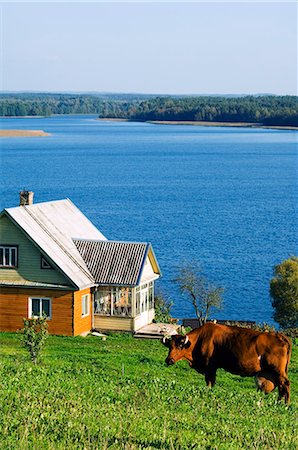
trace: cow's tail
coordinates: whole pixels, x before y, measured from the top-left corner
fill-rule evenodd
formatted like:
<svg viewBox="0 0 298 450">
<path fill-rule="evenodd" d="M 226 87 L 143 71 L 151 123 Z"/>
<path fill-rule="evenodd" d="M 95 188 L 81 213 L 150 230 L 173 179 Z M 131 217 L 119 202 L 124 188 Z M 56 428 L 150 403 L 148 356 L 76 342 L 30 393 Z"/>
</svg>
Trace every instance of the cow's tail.
<svg viewBox="0 0 298 450">
<path fill-rule="evenodd" d="M 287 359 L 286 367 L 285 369 L 287 375 L 288 373 L 288 367 L 290 362 L 292 351 L 292 345 L 291 341 L 287 338 Z"/>
</svg>

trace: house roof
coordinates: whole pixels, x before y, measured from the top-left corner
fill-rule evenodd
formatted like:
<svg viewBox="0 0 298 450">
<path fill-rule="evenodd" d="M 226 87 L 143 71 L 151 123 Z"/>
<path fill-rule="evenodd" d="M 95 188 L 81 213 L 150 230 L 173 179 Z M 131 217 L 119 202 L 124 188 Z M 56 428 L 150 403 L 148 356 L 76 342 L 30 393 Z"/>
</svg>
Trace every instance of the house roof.
<svg viewBox="0 0 298 450">
<path fill-rule="evenodd" d="M 160 275 L 160 270 L 152 249 L 151 244 L 145 243 L 109 241 L 97 240 L 75 239 L 74 242 L 77 248 L 86 264 L 96 283 L 102 285 L 117 285 L 134 286 L 138 285 L 140 280 L 147 255 L 149 255 L 154 272 Z"/>
<path fill-rule="evenodd" d="M 95 239 L 106 240 L 105 236 L 99 231 L 69 199 L 62 200 L 35 204 L 4 209 L 4 211 L 13 221 L 16 225 L 24 231 L 27 235 L 56 265 L 69 279 L 72 283 L 80 289 L 88 286 L 94 283 L 94 279 L 81 255 L 73 241 L 74 238 Z"/>
<path fill-rule="evenodd" d="M 53 289 L 66 290 L 70 290 L 70 287 L 68 286 L 57 284 L 47 283 L 41 282 L 37 282 L 26 280 L 1 280 L 0 283 L 2 287 L 19 287 L 34 288 Z"/>
</svg>

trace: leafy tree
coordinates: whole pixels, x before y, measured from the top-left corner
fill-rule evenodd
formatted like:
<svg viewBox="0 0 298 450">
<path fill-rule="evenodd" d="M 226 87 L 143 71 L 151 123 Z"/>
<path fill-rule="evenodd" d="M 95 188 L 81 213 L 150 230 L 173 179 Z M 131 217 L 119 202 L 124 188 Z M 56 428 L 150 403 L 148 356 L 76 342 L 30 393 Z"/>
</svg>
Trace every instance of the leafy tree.
<svg viewBox="0 0 298 450">
<path fill-rule="evenodd" d="M 272 298 L 272 305 L 274 309 L 273 319 L 283 328 L 298 328 L 298 257 L 293 256 L 274 267 L 274 276 L 270 283 L 270 294 Z"/>
<path fill-rule="evenodd" d="M 24 327 L 21 331 L 22 335 L 22 343 L 25 348 L 29 351 L 31 359 L 35 365 L 36 365 L 48 336 L 48 329 L 47 320 L 45 316 L 36 318 L 28 319 L 24 319 Z"/>
<path fill-rule="evenodd" d="M 215 309 L 221 309 L 223 301 L 222 296 L 224 289 L 220 287 L 217 287 L 210 282 L 204 275 L 201 269 L 197 264 L 185 263 L 178 271 L 177 275 L 174 280 L 178 285 L 180 291 L 186 300 L 193 305 L 196 316 L 199 321 L 200 326 L 204 324 L 210 316 L 211 312 Z"/>
</svg>

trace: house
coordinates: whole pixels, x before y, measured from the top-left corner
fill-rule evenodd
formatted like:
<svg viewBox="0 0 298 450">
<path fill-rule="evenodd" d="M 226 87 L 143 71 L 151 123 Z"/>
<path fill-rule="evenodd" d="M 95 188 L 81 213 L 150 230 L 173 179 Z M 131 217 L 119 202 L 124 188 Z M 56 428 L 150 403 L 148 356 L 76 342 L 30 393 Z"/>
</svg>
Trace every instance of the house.
<svg viewBox="0 0 298 450">
<path fill-rule="evenodd" d="M 21 193 L 20 206 L 4 209 L 0 215 L 0 331 L 15 331 L 23 326 L 23 318 L 46 314 L 48 318 L 48 329 L 51 334 L 75 336 L 87 333 L 92 329 L 105 330 L 135 331 L 152 322 L 154 315 L 154 283 L 161 275 L 159 266 L 150 243 L 109 241 L 69 199 L 33 204 L 33 193 L 25 191 Z"/>
</svg>

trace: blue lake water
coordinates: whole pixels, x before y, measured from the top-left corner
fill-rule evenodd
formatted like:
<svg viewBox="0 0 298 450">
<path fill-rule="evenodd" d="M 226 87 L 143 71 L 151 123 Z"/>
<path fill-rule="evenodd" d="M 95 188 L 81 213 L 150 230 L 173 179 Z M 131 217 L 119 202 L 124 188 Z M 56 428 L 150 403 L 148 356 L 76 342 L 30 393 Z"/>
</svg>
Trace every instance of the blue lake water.
<svg viewBox="0 0 298 450">
<path fill-rule="evenodd" d="M 23 189 L 34 190 L 36 203 L 69 197 L 110 240 L 151 241 L 164 276 L 158 283 L 161 289 L 174 299 L 173 314 L 177 317 L 194 317 L 192 306 L 184 301 L 172 281 L 177 267 L 185 261 L 198 261 L 211 281 L 225 288 L 224 309 L 214 315 L 218 318 L 241 319 L 272 322 L 272 311 L 269 293 L 269 283 L 274 265 L 297 252 L 297 132 L 257 129 L 200 127 L 100 121 L 94 116 L 59 116 L 61 117 L 2 119 L 1 128 L 18 129 L 41 129 L 52 134 L 48 137 L 30 138 L 1 138 L 1 189 L 0 208 L 18 206 L 18 192 Z"/>
</svg>

